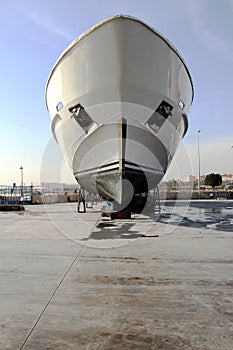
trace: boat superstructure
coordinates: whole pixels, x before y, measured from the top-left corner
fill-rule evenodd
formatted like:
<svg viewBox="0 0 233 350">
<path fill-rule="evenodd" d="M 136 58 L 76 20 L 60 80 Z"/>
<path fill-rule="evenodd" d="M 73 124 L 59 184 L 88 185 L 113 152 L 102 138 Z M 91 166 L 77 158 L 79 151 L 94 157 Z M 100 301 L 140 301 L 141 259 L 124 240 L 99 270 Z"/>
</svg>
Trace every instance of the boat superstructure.
<svg viewBox="0 0 233 350">
<path fill-rule="evenodd" d="M 106 198 L 114 199 L 118 202 L 129 201 L 133 194 L 147 192 L 156 187 L 163 177 L 173 157 L 177 147 L 188 127 L 188 112 L 193 99 L 193 85 L 189 71 L 182 57 L 169 41 L 151 27 L 133 17 L 118 14 L 101 22 L 77 38 L 62 54 L 51 71 L 46 87 L 46 104 L 52 120 L 52 133 L 59 144 L 80 186 L 90 192 L 100 194 Z"/>
</svg>

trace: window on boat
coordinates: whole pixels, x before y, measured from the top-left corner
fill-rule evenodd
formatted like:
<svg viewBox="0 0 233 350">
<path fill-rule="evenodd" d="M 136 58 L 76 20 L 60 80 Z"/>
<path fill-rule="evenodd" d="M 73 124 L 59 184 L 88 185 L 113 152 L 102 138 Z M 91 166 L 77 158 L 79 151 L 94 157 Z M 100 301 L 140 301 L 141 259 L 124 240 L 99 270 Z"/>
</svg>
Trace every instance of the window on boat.
<svg viewBox="0 0 233 350">
<path fill-rule="evenodd" d="M 178 103 L 178 106 L 182 109 L 184 109 L 185 105 L 183 101 L 181 99 Z"/>
<path fill-rule="evenodd" d="M 63 107 L 63 103 L 61 102 L 59 102 L 56 106 L 56 110 L 59 112 Z"/>
<path fill-rule="evenodd" d="M 169 102 L 163 101 L 162 101 L 158 107 L 148 120 L 146 123 L 154 132 L 158 132 L 158 131 L 161 127 L 167 118 L 172 115 L 173 106 L 168 103 Z"/>
<path fill-rule="evenodd" d="M 78 104 L 74 106 L 69 108 L 69 110 L 72 114 L 71 117 L 75 119 L 80 126 L 85 132 L 86 133 L 88 133 L 88 131 L 97 125 L 89 115 L 81 104 Z"/>
</svg>

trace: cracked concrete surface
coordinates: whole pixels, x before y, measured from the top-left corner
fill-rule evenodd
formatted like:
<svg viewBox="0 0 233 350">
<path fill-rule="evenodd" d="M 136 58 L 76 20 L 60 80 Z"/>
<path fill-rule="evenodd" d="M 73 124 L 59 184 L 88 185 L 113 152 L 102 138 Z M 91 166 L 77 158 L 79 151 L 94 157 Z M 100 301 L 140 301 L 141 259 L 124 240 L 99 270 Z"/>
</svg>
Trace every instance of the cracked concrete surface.
<svg viewBox="0 0 233 350">
<path fill-rule="evenodd" d="M 231 350 L 233 341 L 233 233 L 229 226 L 227 230 L 206 225 L 190 225 L 190 221 L 200 220 L 200 207 L 195 206 L 196 214 L 192 210 L 186 212 L 187 224 L 174 225 L 175 220 L 166 223 L 164 219 L 154 223 L 144 218 L 138 223 L 137 218 L 125 227 L 130 227 L 134 232 L 142 230 L 148 237 L 119 238 L 114 231 L 113 239 L 105 237 L 108 229 L 111 238 L 111 229 L 105 227 L 104 236 L 98 236 L 98 244 L 94 247 L 93 228 L 99 217 L 100 212 L 90 209 L 85 219 L 81 216 L 79 223 L 76 216 L 68 210 L 68 204 L 50 205 L 48 210 L 42 206 L 26 207 L 25 214 L 9 213 L 1 213 L 0 220 L 0 350 L 86 350 L 93 349 L 108 350 L 112 349 L 208 350 Z M 223 209 L 210 212 L 216 224 L 216 215 L 222 215 L 227 210 L 228 219 L 232 209 L 232 201 L 220 201 L 216 204 Z M 207 201 L 203 210 L 214 207 L 215 202 Z M 124 231 L 124 223 L 115 222 L 122 232 Z M 71 233 L 63 232 L 66 221 Z"/>
</svg>

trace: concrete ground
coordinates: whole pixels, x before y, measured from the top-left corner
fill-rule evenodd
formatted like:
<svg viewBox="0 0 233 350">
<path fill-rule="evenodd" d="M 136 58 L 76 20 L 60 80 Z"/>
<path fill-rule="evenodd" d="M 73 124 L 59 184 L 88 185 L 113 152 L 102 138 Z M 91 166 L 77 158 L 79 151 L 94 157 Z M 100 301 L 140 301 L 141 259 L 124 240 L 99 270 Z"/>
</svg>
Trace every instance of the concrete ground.
<svg viewBox="0 0 233 350">
<path fill-rule="evenodd" d="M 113 349 L 204 350 L 232 350 L 233 339 L 233 201 L 212 201 L 192 202 L 189 206 L 185 201 L 175 202 L 167 202 L 164 206 L 161 215 L 155 221 L 145 216 L 134 216 L 132 220 L 110 222 L 108 218 L 100 218 L 99 208 L 90 208 L 86 214 L 76 214 L 74 204 L 62 204 L 42 206 L 27 206 L 25 212 L 0 213 L 0 350 L 109 350 Z"/>
</svg>

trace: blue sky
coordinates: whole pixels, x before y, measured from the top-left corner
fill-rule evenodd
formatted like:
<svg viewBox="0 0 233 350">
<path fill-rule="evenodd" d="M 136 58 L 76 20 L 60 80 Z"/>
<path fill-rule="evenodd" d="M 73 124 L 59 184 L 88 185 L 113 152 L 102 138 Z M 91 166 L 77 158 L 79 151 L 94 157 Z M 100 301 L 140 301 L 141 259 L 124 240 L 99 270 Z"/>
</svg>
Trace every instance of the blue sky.
<svg viewBox="0 0 233 350">
<path fill-rule="evenodd" d="M 233 37 L 233 0 L 81 0 L 42 0 L 38 1 L 22 0 L 0 1 L 0 36 L 1 44 L 0 67 L 0 99 L 1 103 L 0 118 L 0 157 L 1 161 L 0 184 L 20 183 L 20 165 L 24 166 L 24 181 L 28 184 L 39 183 L 41 164 L 47 145 L 51 145 L 50 120 L 44 101 L 44 89 L 50 70 L 61 53 L 80 34 L 104 18 L 121 13 L 135 16 L 151 25 L 171 41 L 183 56 L 190 70 L 194 83 L 195 95 L 189 116 L 189 130 L 166 177 L 182 177 L 192 173 L 197 175 L 197 130 L 200 129 L 201 173 L 206 174 L 210 172 L 233 173 L 233 114 L 232 110 L 233 88 Z M 73 179 L 69 174 L 66 179 Z M 184 148 L 186 153 L 184 158 Z"/>
</svg>

